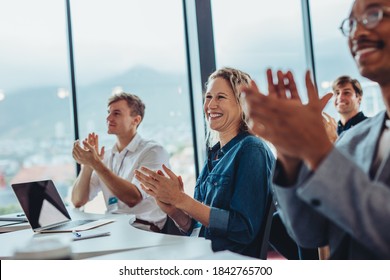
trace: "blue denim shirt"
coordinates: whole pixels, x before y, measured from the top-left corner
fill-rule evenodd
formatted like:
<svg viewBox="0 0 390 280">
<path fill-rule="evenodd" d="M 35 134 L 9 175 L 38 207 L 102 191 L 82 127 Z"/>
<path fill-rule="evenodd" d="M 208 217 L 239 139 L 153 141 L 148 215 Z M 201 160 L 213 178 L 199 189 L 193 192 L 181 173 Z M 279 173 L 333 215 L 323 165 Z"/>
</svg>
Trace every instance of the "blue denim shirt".
<svg viewBox="0 0 390 280">
<path fill-rule="evenodd" d="M 246 255 L 256 257 L 259 243 L 256 239 L 263 221 L 267 197 L 270 191 L 271 175 L 275 159 L 269 148 L 263 141 L 245 132 L 239 134 L 229 142 L 221 149 L 219 142 L 210 150 L 208 159 L 196 183 L 194 198 L 211 207 L 209 227 L 202 226 L 199 235 L 212 241 L 212 247 L 214 251 L 229 250 Z M 193 221 L 193 227 L 200 225 L 197 221 Z"/>
</svg>

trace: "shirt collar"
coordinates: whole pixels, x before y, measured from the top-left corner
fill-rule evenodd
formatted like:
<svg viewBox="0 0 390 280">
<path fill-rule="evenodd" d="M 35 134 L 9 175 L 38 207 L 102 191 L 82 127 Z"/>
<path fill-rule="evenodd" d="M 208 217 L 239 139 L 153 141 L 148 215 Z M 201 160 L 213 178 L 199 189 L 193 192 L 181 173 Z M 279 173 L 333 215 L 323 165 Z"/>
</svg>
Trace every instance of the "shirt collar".
<svg viewBox="0 0 390 280">
<path fill-rule="evenodd" d="M 224 147 L 220 148 L 220 142 L 219 142 L 212 147 L 211 152 L 214 153 L 219 150 L 219 151 L 222 155 L 228 152 L 234 145 L 240 141 L 250 133 L 247 132 L 240 132 L 225 145 Z"/>
<path fill-rule="evenodd" d="M 227 143 L 224 147 L 220 149 L 220 142 L 219 142 L 213 146 L 213 147 L 208 150 L 207 167 L 209 172 L 211 172 L 213 168 L 213 159 L 217 153 L 219 159 L 221 159 L 234 145 L 240 141 L 250 133 L 246 132 L 241 132 L 238 134 Z"/>
<path fill-rule="evenodd" d="M 339 119 L 338 125 L 343 127 L 347 127 L 350 126 L 355 125 L 365 119 L 366 119 L 366 116 L 361 111 L 358 113 L 353 117 L 346 122 L 344 126 L 342 124 L 340 120 Z"/>
<path fill-rule="evenodd" d="M 339 122 L 338 120 L 337 133 L 338 135 L 354 126 L 368 118 L 361 112 L 360 112 L 357 114 L 349 120 L 348 120 L 344 126 L 339 119 Z"/>
<path fill-rule="evenodd" d="M 386 112 L 385 119 L 385 123 L 384 124 L 386 129 L 390 129 L 390 119 L 388 114 Z"/>
<path fill-rule="evenodd" d="M 131 152 L 135 152 L 142 138 L 141 137 L 137 132 L 136 134 L 128 145 L 124 148 L 122 152 L 127 150 L 127 151 Z M 117 153 L 118 151 L 116 144 L 115 144 L 112 149 L 112 153 Z"/>
</svg>

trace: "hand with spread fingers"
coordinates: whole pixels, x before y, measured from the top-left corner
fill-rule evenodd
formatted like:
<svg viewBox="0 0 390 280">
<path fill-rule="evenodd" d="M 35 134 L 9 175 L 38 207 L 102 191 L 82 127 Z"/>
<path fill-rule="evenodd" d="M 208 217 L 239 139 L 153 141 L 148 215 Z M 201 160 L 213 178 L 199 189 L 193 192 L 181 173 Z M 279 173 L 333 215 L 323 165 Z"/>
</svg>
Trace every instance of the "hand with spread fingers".
<svg viewBox="0 0 390 280">
<path fill-rule="evenodd" d="M 170 204 L 166 203 L 163 202 L 157 199 L 156 200 L 157 205 L 161 208 L 162 211 L 171 216 L 172 215 L 177 212 L 178 209 Z M 184 191 L 184 186 L 183 181 L 181 176 L 178 176 L 178 178 L 180 185 L 182 191 Z M 157 174 L 164 176 L 164 174 L 160 169 L 159 171 L 158 169 Z M 149 191 L 147 190 L 145 190 L 144 186 L 141 183 L 141 187 L 147 192 Z M 153 194 L 152 193 L 148 193 L 151 194 L 153 197 Z"/>
<path fill-rule="evenodd" d="M 328 135 L 329 140 L 333 143 L 337 140 L 338 136 L 337 131 L 337 123 L 335 119 L 333 118 L 328 114 L 324 112 L 323 113 L 323 121 L 327 135 Z"/>
<path fill-rule="evenodd" d="M 84 164 L 91 167 L 93 162 L 93 160 L 97 160 L 98 157 L 101 160 L 103 160 L 105 151 L 104 147 L 101 148 L 99 153 L 99 138 L 97 134 L 93 133 L 89 133 L 87 138 L 86 138 L 82 141 L 83 145 L 83 147 L 81 147 L 80 142 L 80 140 L 75 141 L 73 148 L 72 155 L 76 162 L 80 164 Z"/>
<path fill-rule="evenodd" d="M 100 149 L 100 153 L 99 150 L 99 138 L 98 134 L 93 133 L 89 133 L 87 138 L 85 140 L 92 146 L 93 146 L 96 152 L 99 156 L 102 161 L 104 157 L 104 155 L 105 150 L 104 146 Z"/>
<path fill-rule="evenodd" d="M 167 177 L 160 171 L 155 172 L 145 167 L 141 167 L 141 169 L 135 171 L 135 175 L 137 180 L 141 181 L 141 186 L 148 194 L 152 196 L 158 201 L 162 203 L 176 207 L 181 201 L 184 194 L 183 183 L 180 176 L 176 176 L 170 169 L 163 165 L 164 172 L 169 176 Z"/>
<path fill-rule="evenodd" d="M 135 170 L 135 178 L 141 182 L 141 186 L 145 192 L 154 197 L 157 202 L 163 211 L 169 215 L 180 229 L 185 232 L 189 230 L 192 223 L 192 217 L 205 226 L 209 226 L 210 214 L 210 207 L 196 200 L 188 195 L 184 191 L 182 178 L 174 174 L 170 169 L 163 165 L 163 170 L 167 175 L 166 177 L 160 170 L 156 172 L 142 166 L 141 169 Z"/>
<path fill-rule="evenodd" d="M 96 163 L 101 161 L 101 154 L 100 154 L 96 151 L 95 147 L 90 144 L 87 138 L 82 142 L 83 146 L 82 148 L 78 139 L 74 144 L 72 154 L 77 163 L 81 164 L 86 166 L 93 167 Z M 102 148 L 102 153 L 104 153 L 104 148 Z"/>
<path fill-rule="evenodd" d="M 277 83 L 273 83 L 273 75 L 271 70 L 267 70 L 267 74 L 269 95 L 262 94 L 254 82 L 248 87 L 243 87 L 242 90 L 246 95 L 252 130 L 259 136 L 271 142 L 278 149 L 278 155 L 282 155 L 290 158 L 297 158 L 303 160 L 310 168 L 314 170 L 325 156 L 329 153 L 333 146 L 328 138 L 323 124 L 322 115 L 322 111 L 326 104 L 333 95 L 329 93 L 320 99 L 315 86 L 311 79 L 309 71 L 307 71 L 305 79 L 308 96 L 308 104 L 303 104 L 300 99 L 292 73 L 290 71 L 284 74 L 280 71 L 277 72 Z"/>
</svg>

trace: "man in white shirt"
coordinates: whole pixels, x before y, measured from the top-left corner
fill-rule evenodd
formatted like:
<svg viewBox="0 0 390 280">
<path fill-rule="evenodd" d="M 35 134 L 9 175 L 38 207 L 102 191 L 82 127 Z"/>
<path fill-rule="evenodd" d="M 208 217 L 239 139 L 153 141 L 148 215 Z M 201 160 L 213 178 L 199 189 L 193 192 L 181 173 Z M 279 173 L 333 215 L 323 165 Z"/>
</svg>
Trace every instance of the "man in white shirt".
<svg viewBox="0 0 390 280">
<path fill-rule="evenodd" d="M 169 165 L 169 156 L 166 150 L 160 145 L 153 141 L 144 139 L 137 133 L 137 129 L 144 117 L 145 105 L 136 95 L 122 93 L 110 97 L 108 101 L 108 113 L 107 120 L 108 134 L 116 135 L 117 140 L 113 148 L 107 151 L 102 147 L 99 151 L 98 135 L 92 133 L 82 142 L 83 146 L 80 145 L 80 140 L 75 141 L 73 149 L 73 158 L 82 166 L 81 171 L 74 184 L 72 192 L 72 201 L 76 208 L 84 205 L 102 191 L 107 208 L 107 212 L 116 213 L 128 213 L 135 214 L 138 222 L 146 225 L 149 230 L 157 231 L 163 227 L 166 221 L 166 214 L 159 208 L 154 199 L 143 191 L 138 180 L 134 176 L 134 171 L 142 166 L 146 166 L 154 170 L 161 169 L 162 164 Z"/>
</svg>

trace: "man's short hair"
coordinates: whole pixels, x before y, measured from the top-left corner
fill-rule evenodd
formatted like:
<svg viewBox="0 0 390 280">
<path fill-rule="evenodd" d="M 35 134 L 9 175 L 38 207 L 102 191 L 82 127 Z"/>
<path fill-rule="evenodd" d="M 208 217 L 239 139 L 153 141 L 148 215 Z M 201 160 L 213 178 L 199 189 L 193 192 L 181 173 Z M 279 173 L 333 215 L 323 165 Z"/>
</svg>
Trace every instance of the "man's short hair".
<svg viewBox="0 0 390 280">
<path fill-rule="evenodd" d="M 109 106 L 113 103 L 118 101 L 125 100 L 127 103 L 131 111 L 131 115 L 133 116 L 137 116 L 137 115 L 141 116 L 141 117 L 143 121 L 145 110 L 145 105 L 139 97 L 133 94 L 122 92 L 121 93 L 115 94 L 111 96 L 108 100 L 108 106 Z"/>
<path fill-rule="evenodd" d="M 335 92 L 337 86 L 344 85 L 348 83 L 350 83 L 352 86 L 356 94 L 357 95 L 361 96 L 363 95 L 363 91 L 361 85 L 357 79 L 354 79 L 349 76 L 345 75 L 339 77 L 333 82 L 332 87 L 333 92 Z"/>
</svg>

